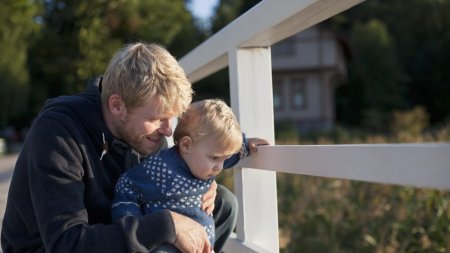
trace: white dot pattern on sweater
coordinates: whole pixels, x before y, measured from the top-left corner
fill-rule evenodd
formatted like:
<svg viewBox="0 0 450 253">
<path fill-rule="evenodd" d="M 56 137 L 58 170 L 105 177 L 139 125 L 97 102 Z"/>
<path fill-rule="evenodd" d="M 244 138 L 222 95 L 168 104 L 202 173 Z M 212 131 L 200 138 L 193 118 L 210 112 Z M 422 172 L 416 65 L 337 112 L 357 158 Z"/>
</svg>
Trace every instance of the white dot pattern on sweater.
<svg viewBox="0 0 450 253">
<path fill-rule="evenodd" d="M 126 176 L 121 177 L 117 185 L 117 190 L 126 195 L 139 195 L 134 197 L 138 202 L 144 204 L 146 210 L 172 209 L 176 211 L 182 209 L 196 208 L 197 209 L 201 207 L 202 203 L 201 199 L 203 195 L 209 188 L 212 180 L 202 180 L 177 174 L 163 161 L 159 155 L 155 155 L 147 158 L 140 166 L 141 172 L 144 177 L 139 180 L 144 182 L 145 186 L 154 186 L 150 189 L 157 192 L 158 197 L 150 199 L 144 197 L 143 189 L 137 190 L 134 180 Z M 204 226 L 210 239 L 214 240 L 214 224 L 209 224 Z M 122 202 L 117 204 L 123 204 L 128 205 L 129 203 Z"/>
</svg>

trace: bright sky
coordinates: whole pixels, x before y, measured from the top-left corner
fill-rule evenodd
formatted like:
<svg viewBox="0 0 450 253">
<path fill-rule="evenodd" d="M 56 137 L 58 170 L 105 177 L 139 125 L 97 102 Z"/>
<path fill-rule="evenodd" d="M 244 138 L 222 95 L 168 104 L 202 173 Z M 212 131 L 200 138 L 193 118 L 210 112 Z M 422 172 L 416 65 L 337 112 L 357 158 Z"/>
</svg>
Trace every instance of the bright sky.
<svg viewBox="0 0 450 253">
<path fill-rule="evenodd" d="M 192 0 L 191 3 L 191 8 L 193 12 L 194 15 L 199 18 L 204 20 L 209 18 L 212 14 L 213 8 L 217 5 L 218 1 L 219 0 Z"/>
</svg>

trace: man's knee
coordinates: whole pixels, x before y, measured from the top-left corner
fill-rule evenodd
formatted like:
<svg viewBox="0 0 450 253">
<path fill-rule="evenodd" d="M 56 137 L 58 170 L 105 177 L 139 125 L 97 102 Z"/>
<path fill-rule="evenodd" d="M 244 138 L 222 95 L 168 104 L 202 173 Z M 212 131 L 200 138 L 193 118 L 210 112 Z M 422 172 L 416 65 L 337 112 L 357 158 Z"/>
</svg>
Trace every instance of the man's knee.
<svg viewBox="0 0 450 253">
<path fill-rule="evenodd" d="M 176 247 L 172 245 L 167 243 L 163 243 L 156 248 L 149 252 L 152 253 L 181 253 Z"/>
<path fill-rule="evenodd" d="M 235 217 L 237 216 L 238 208 L 238 202 L 236 196 L 229 190 L 225 187 L 221 185 L 218 185 L 214 211 L 220 212 L 224 215 L 228 216 Z"/>
</svg>

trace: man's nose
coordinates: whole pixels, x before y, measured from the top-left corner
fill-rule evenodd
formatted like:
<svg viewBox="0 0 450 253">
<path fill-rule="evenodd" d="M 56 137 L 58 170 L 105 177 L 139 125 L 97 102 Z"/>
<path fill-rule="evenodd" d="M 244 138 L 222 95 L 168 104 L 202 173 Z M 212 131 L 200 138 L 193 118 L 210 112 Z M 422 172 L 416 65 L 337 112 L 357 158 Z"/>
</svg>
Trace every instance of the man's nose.
<svg viewBox="0 0 450 253">
<path fill-rule="evenodd" d="M 159 132 L 167 137 L 171 136 L 172 135 L 172 131 L 171 120 L 169 119 L 163 119 L 165 120 L 161 120 L 161 124 L 159 130 Z"/>
</svg>

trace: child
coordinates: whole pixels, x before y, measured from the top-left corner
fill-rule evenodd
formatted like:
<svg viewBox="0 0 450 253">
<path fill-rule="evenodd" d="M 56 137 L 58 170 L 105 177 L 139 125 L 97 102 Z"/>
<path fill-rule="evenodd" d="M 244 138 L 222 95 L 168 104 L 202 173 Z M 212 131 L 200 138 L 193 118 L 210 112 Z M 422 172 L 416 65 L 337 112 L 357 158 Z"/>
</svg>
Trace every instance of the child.
<svg viewBox="0 0 450 253">
<path fill-rule="evenodd" d="M 238 123 L 231 109 L 223 101 L 216 99 L 211 99 L 192 103 L 188 110 L 180 118 L 174 134 L 175 146 L 145 159 L 140 165 L 125 172 L 118 180 L 112 207 L 112 215 L 113 221 L 126 215 L 141 215 L 163 209 L 169 209 L 192 218 L 204 226 L 212 245 L 214 245 L 214 223 L 213 218 L 201 209 L 202 199 L 203 194 L 208 190 L 211 184 L 224 167 L 228 168 L 236 164 L 241 159 L 256 151 L 256 145 L 269 144 L 264 140 L 256 138 L 244 139 Z"/>
</svg>

